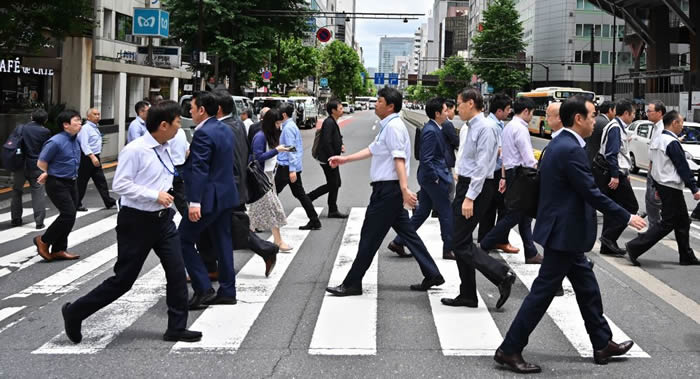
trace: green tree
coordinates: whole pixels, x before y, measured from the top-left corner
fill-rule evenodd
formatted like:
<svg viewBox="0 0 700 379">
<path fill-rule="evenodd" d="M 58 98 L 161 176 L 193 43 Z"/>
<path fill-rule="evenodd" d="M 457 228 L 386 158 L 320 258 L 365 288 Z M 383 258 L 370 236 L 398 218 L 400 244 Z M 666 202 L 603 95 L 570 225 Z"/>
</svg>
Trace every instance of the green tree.
<svg viewBox="0 0 700 379">
<path fill-rule="evenodd" d="M 86 0 L 54 0 L 50 1 L 40 0 L 3 0 L 0 5 L 0 52 L 11 53 L 21 49 L 34 52 L 44 46 L 53 44 L 55 40 L 60 40 L 68 36 L 79 36 L 90 33 L 94 25 L 92 1 Z"/>
<path fill-rule="evenodd" d="M 456 97 L 458 93 L 470 83 L 473 72 L 471 68 L 465 63 L 463 59 L 457 56 L 453 56 L 448 58 L 444 66 L 436 73 L 439 77 L 439 85 L 435 88 L 434 93 L 438 96 L 445 98 L 452 99 Z"/>
<path fill-rule="evenodd" d="M 310 76 L 317 76 L 317 69 L 320 63 L 321 55 L 319 49 L 309 46 L 303 46 L 301 38 L 292 38 L 281 41 L 281 53 L 279 69 L 275 58 L 271 65 L 271 72 L 275 75 L 280 74 L 275 80 L 278 84 L 289 85 L 295 81 L 304 79 Z M 262 78 L 257 74 L 257 81 L 262 85 Z"/>
<path fill-rule="evenodd" d="M 163 0 L 163 7 L 170 11 L 171 33 L 172 40 L 182 41 L 186 51 L 200 50 L 215 54 L 219 59 L 221 71 L 227 73 L 230 81 L 229 90 L 234 93 L 240 92 L 240 87 L 244 82 L 255 79 L 263 68 L 270 68 L 275 61 L 282 60 L 281 49 L 282 41 L 291 38 L 300 38 L 306 28 L 303 17 L 278 17 L 264 12 L 272 10 L 302 10 L 308 8 L 304 0 Z M 273 71 L 273 81 L 279 84 L 277 76 L 282 76 Z M 212 69 L 203 66 L 196 69 Z"/>
<path fill-rule="evenodd" d="M 483 30 L 473 38 L 474 57 L 480 59 L 486 59 L 490 61 L 473 64 L 475 73 L 493 87 L 496 92 L 502 91 L 511 92 L 524 86 L 528 81 L 528 74 L 524 66 L 519 67 L 511 63 L 504 63 L 503 60 L 516 60 L 524 51 L 526 45 L 523 41 L 523 28 L 513 0 L 494 0 L 483 14 Z"/>
<path fill-rule="evenodd" d="M 329 86 L 335 96 L 344 101 L 347 97 L 360 94 L 364 87 L 361 77 L 361 73 L 364 69 L 357 54 L 354 50 L 344 43 L 336 40 L 325 47 L 322 52 L 321 69 L 322 76 L 328 78 Z"/>
</svg>

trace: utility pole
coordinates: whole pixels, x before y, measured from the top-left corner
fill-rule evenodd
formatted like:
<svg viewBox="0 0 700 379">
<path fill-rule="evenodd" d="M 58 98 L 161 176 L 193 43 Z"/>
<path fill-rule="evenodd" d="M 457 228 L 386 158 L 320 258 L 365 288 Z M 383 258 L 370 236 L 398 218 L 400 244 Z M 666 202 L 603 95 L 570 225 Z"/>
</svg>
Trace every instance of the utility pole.
<svg viewBox="0 0 700 379">
<path fill-rule="evenodd" d="M 595 68 L 595 52 L 594 43 L 595 25 L 592 26 L 591 32 L 590 55 L 590 78 L 591 92 L 595 92 L 594 72 Z"/>
<path fill-rule="evenodd" d="M 197 49 L 200 58 L 203 47 L 203 0 L 199 0 L 198 7 L 198 20 L 197 43 Z M 201 60 L 198 59 L 199 64 L 197 65 L 198 69 L 197 71 L 201 74 L 197 77 L 198 81 L 197 85 L 201 91 L 202 88 L 201 73 L 202 67 Z"/>
<path fill-rule="evenodd" d="M 617 58 L 616 47 L 618 39 L 617 26 L 616 19 L 617 21 L 616 12 L 616 8 L 613 4 L 613 40 L 612 53 L 613 57 L 612 58 L 612 94 L 611 98 L 613 102 L 615 101 L 616 85 L 616 62 Z"/>
<path fill-rule="evenodd" d="M 533 79 L 534 63 L 534 56 L 531 56 L 530 59 L 531 63 L 530 78 L 530 89 L 531 91 L 534 87 Z"/>
</svg>

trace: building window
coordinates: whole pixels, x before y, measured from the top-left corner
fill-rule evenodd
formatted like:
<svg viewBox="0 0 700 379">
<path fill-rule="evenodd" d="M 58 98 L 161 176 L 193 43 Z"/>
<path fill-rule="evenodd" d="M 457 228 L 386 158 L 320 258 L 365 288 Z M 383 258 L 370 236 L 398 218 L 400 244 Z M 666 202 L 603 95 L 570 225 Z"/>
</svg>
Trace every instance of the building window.
<svg viewBox="0 0 700 379">
<path fill-rule="evenodd" d="M 581 55 L 581 51 L 575 51 L 575 56 L 574 61 L 578 63 L 581 63 L 582 61 Z"/>
<path fill-rule="evenodd" d="M 602 25 L 602 37 L 607 38 L 611 37 L 610 32 L 610 26 L 609 24 L 606 24 Z"/>
<path fill-rule="evenodd" d="M 632 58 L 631 53 L 627 52 L 618 52 L 617 55 L 617 63 L 621 65 L 630 65 L 632 62 Z"/>
<path fill-rule="evenodd" d="M 600 62 L 602 63 L 600 64 L 609 64 L 609 51 L 602 51 L 601 58 Z"/>
<path fill-rule="evenodd" d="M 115 40 L 127 42 L 137 44 L 141 44 L 141 39 L 132 35 L 132 27 L 133 17 L 116 12 L 114 12 L 116 16 L 115 29 L 114 38 Z"/>
<path fill-rule="evenodd" d="M 598 10 L 598 8 L 589 1 L 587 0 L 577 0 L 577 10 Z"/>
<path fill-rule="evenodd" d="M 576 24 L 576 36 L 583 36 L 583 24 Z"/>
</svg>

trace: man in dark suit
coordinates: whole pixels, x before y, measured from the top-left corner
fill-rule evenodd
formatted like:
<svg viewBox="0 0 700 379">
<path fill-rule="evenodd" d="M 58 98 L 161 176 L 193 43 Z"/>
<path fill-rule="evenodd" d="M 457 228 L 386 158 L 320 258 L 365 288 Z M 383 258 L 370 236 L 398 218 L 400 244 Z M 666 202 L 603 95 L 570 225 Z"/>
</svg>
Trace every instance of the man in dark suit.
<svg viewBox="0 0 700 379">
<path fill-rule="evenodd" d="M 254 137 L 258 132 L 262 130 L 262 121 L 265 114 L 271 108 L 267 107 L 263 107 L 260 112 L 260 116 L 257 122 L 253 123 L 248 130 L 248 136 L 247 134 L 248 144 L 250 146 L 252 146 L 252 141 Z"/>
<path fill-rule="evenodd" d="M 23 212 L 22 200 L 23 190 L 25 181 L 29 181 L 31 192 L 31 196 L 34 220 L 36 225 L 36 229 L 44 229 L 45 207 L 45 202 L 44 188 L 37 180 L 42 172 L 37 166 L 37 161 L 43 145 L 51 136 L 50 131 L 44 126 L 48 118 L 47 112 L 42 109 L 37 109 L 31 114 L 32 121 L 22 126 L 21 125 L 22 141 L 21 149 L 24 156 L 24 168 L 13 172 L 13 188 L 11 206 L 11 226 L 20 226 L 22 223 L 22 210 Z"/>
<path fill-rule="evenodd" d="M 595 121 L 594 130 L 591 136 L 585 139 L 586 145 L 586 150 L 591 163 L 600 150 L 600 146 L 603 130 L 608 123 L 615 118 L 615 104 L 610 101 L 604 101 L 599 107 L 598 115 L 596 116 Z"/>
<path fill-rule="evenodd" d="M 448 169 L 451 175 L 456 163 L 456 152 L 459 147 L 459 137 L 452 121 L 454 119 L 456 110 L 456 103 L 450 99 L 446 99 L 445 104 L 447 108 L 447 119 L 442 124 L 442 133 L 446 143 L 445 161 Z M 453 180 L 449 187 L 449 200 L 453 202 L 455 193 L 455 184 Z"/>
<path fill-rule="evenodd" d="M 443 259 L 455 259 L 453 248 L 453 217 L 450 206 L 451 203 L 448 196 L 449 184 L 453 183 L 453 179 L 447 167 L 445 157 L 448 147 L 440 127 L 447 119 L 445 100 L 441 98 L 433 98 L 426 105 L 426 113 L 430 120 L 423 126 L 420 138 L 420 163 L 417 174 L 417 179 L 421 189 L 418 194 L 418 206 L 411 218 L 411 224 L 416 231 L 429 216 L 433 207 L 437 208 L 440 223 L 441 235 L 443 242 Z M 404 243 L 402 237 L 398 236 L 388 245 L 391 251 L 403 250 Z"/>
<path fill-rule="evenodd" d="M 594 181 L 585 150 L 583 138 L 591 135 L 594 125 L 594 104 L 580 97 L 573 97 L 561 106 L 560 117 L 565 127 L 564 131 L 550 142 L 540 165 L 540 183 L 539 204 L 534 235 L 535 240 L 545 248 L 544 258 L 539 273 L 503 341 L 494 356 L 495 361 L 519 373 L 541 372 L 540 366 L 525 362 L 521 354 L 528 341 L 529 336 L 545 313 L 564 277 L 568 277 L 574 289 L 582 316 L 593 346 L 595 364 L 607 364 L 611 357 L 625 354 L 633 345 L 632 340 L 617 344 L 612 341 L 612 333 L 604 316 L 599 286 L 592 270 L 592 262 L 583 254 L 591 250 L 595 241 L 597 229 L 595 208 L 612 217 L 619 222 L 640 229 L 645 226 L 645 221 L 636 215 L 632 215 L 600 192 Z"/>
<path fill-rule="evenodd" d="M 179 230 L 184 261 L 192 282 L 194 294 L 189 303 L 190 309 L 200 309 L 212 304 L 236 304 L 235 275 L 233 267 L 233 252 L 231 228 L 233 208 L 239 204 L 238 191 L 235 184 L 233 163 L 235 159 L 234 151 L 235 141 L 233 133 L 230 128 L 215 118 L 219 107 L 217 99 L 212 93 L 202 92 L 193 96 L 191 103 L 192 119 L 197 125 L 190 147 L 190 153 L 185 164 L 185 174 L 186 196 L 189 202 L 189 216 L 182 219 Z M 218 279 L 220 284 L 218 294 L 214 291 L 205 266 L 195 247 L 201 233 L 208 228 L 216 252 L 218 261 Z"/>
</svg>

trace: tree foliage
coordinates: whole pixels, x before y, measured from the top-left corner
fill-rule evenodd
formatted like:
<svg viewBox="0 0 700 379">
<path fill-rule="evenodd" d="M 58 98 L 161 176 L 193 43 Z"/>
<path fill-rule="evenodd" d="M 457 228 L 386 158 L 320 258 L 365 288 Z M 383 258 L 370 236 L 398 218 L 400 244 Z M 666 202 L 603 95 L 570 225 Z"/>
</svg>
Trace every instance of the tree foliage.
<svg viewBox="0 0 700 379">
<path fill-rule="evenodd" d="M 3 0 L 0 4 L 0 51 L 7 53 L 22 50 L 34 52 L 45 46 L 53 44 L 55 40 L 60 40 L 68 36 L 79 36 L 91 32 L 91 28 L 94 26 L 92 2 L 88 0 Z"/>
<path fill-rule="evenodd" d="M 279 70 L 277 66 L 277 60 L 273 58 L 271 66 L 271 71 L 274 75 L 278 75 L 275 82 L 285 85 L 290 85 L 295 81 L 304 79 L 310 76 L 316 76 L 318 67 L 321 59 L 321 54 L 319 49 L 309 46 L 303 46 L 301 38 L 291 38 L 281 41 L 281 53 Z"/>
<path fill-rule="evenodd" d="M 442 68 L 433 73 L 433 75 L 438 75 L 439 79 L 439 84 L 432 92 L 437 96 L 449 99 L 454 99 L 460 91 L 470 84 L 473 73 L 473 70 L 465 63 L 463 59 L 457 56 L 450 56 L 447 60 Z"/>
<path fill-rule="evenodd" d="M 518 59 L 519 55 L 525 51 L 525 44 L 523 40 L 523 28 L 513 0 L 494 0 L 483 14 L 483 29 L 473 39 L 474 58 L 487 58 L 491 59 L 512 60 Z M 524 66 L 518 67 L 512 64 L 495 61 L 496 62 L 486 62 L 474 63 L 474 69 L 477 75 L 494 87 L 496 92 L 503 91 L 510 92 L 515 89 L 519 89 L 528 82 L 528 74 Z"/>
<path fill-rule="evenodd" d="M 329 86 L 335 96 L 343 100 L 350 96 L 357 96 L 363 93 L 363 89 L 367 87 L 362 82 L 361 72 L 366 72 L 360 61 L 359 57 L 354 50 L 344 43 L 336 40 L 325 47 L 322 52 L 321 76 L 328 79 Z"/>
</svg>

